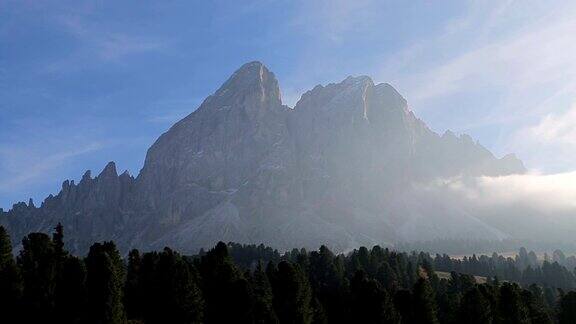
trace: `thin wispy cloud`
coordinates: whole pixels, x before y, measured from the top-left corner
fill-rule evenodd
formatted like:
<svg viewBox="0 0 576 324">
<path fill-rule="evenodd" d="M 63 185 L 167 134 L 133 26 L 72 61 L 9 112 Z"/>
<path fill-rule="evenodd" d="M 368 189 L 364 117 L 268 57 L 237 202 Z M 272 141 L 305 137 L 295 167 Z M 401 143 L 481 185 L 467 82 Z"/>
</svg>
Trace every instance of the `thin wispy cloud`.
<svg viewBox="0 0 576 324">
<path fill-rule="evenodd" d="M 552 113 L 547 115 L 535 126 L 528 128 L 528 133 L 532 136 L 532 140 L 541 141 L 542 143 L 553 144 L 563 144 L 576 145 L 576 106 L 567 112 L 562 114 Z"/>
<path fill-rule="evenodd" d="M 152 140 L 149 136 L 138 134 L 122 134 L 115 133 L 112 126 L 107 126 L 111 120 L 93 117 L 87 117 L 78 119 L 59 116 L 55 121 L 48 117 L 26 117 L 5 121 L 0 129 L 0 198 L 0 207 L 9 208 L 14 202 L 26 200 L 31 196 L 36 201 L 41 201 L 49 194 L 57 194 L 62 180 L 79 178 L 85 170 L 91 169 L 97 172 L 109 161 L 116 160 L 120 168 L 128 168 L 134 174 L 139 166 L 133 167 L 125 164 L 126 159 L 120 159 L 114 154 L 110 154 L 111 151 L 129 152 L 138 147 L 147 147 Z M 134 159 L 138 160 L 143 159 L 143 155 Z M 42 192 L 37 192 L 38 188 L 42 188 Z"/>
<path fill-rule="evenodd" d="M 55 60 L 47 64 L 43 71 L 48 73 L 72 71 L 76 71 L 107 63 L 122 63 L 134 56 L 140 54 L 154 52 L 160 52 L 168 47 L 166 40 L 159 40 L 149 36 L 134 34 L 116 30 L 100 23 L 95 23 L 82 16 L 74 15 L 63 15 L 55 19 L 54 23 L 62 29 L 66 33 L 76 39 L 76 48 L 65 57 Z"/>
<path fill-rule="evenodd" d="M 78 148 L 73 148 L 65 150 L 44 152 L 36 148 L 20 148 L 4 145 L 0 146 L 0 159 L 2 159 L 2 169 L 9 175 L 0 181 L 0 191 L 16 190 L 22 187 L 51 175 L 51 171 L 62 166 L 78 156 L 99 150 L 104 146 L 101 143 L 96 142 L 90 143 Z"/>
<path fill-rule="evenodd" d="M 98 40 L 96 44 L 100 58 L 107 61 L 113 61 L 132 54 L 157 50 L 161 49 L 164 45 L 163 43 L 151 40 L 142 39 L 121 34 L 112 34 L 103 39 Z"/>
<path fill-rule="evenodd" d="M 330 42 L 339 43 L 343 42 L 346 34 L 355 31 L 360 31 L 372 27 L 379 19 L 379 10 L 374 10 L 378 8 L 377 1 L 371 0 L 360 0 L 354 1 L 336 0 L 334 1 L 305 1 L 301 3 L 301 9 L 295 17 L 291 21 L 291 26 L 308 28 L 313 25 L 314 32 L 322 34 L 321 38 Z"/>
<path fill-rule="evenodd" d="M 107 61 L 117 60 L 127 55 L 143 52 L 158 50 L 162 49 L 166 44 L 162 41 L 155 40 L 137 35 L 130 35 L 123 32 L 114 31 L 97 23 L 91 23 L 78 16 L 62 16 L 57 21 L 61 23 L 65 30 L 76 37 L 81 44 L 92 52 L 101 59 Z"/>
<path fill-rule="evenodd" d="M 460 110 L 469 117 L 454 125 L 457 130 L 462 131 L 493 127 L 501 128 L 502 135 L 492 148 L 500 152 L 514 151 L 528 161 L 528 166 L 536 169 L 557 169 L 557 159 L 567 162 L 568 158 L 547 155 L 537 156 L 538 152 L 525 149 L 532 143 L 546 144 L 537 135 L 549 136 L 551 125 L 559 126 L 558 118 L 571 119 L 570 115 L 559 117 L 559 112 L 566 110 L 576 96 L 576 9 L 576 5 L 571 2 L 558 3 L 554 6 L 545 6 L 532 2 L 506 2 L 488 5 L 474 1 L 468 13 L 447 23 L 444 33 L 433 39 L 424 40 L 398 52 L 396 57 L 385 60 L 382 69 L 382 79 L 391 78 L 393 83 L 405 89 L 408 101 L 417 112 L 422 113 L 429 109 L 436 109 L 436 115 Z M 491 99 L 491 106 L 482 107 L 473 102 L 457 108 L 450 104 L 449 98 L 467 96 L 472 91 L 483 100 Z M 517 140 L 530 131 L 533 136 L 523 139 L 531 143 L 523 144 Z M 441 106 L 430 104 L 439 100 L 445 103 Z M 557 141 L 548 141 L 548 145 L 558 145 Z M 451 49 L 442 55 L 438 55 L 445 48 Z M 569 144 L 576 150 L 574 144 L 564 141 L 565 146 Z M 562 155 L 566 149 L 557 152 Z M 474 108 L 482 110 L 474 112 Z"/>
<path fill-rule="evenodd" d="M 576 159 L 576 105 L 567 111 L 561 112 L 549 112 L 533 124 L 529 124 L 516 130 L 510 140 L 509 147 L 514 147 L 525 153 L 526 160 L 530 161 L 535 165 L 541 165 L 543 160 L 549 168 L 560 170 L 573 170 Z"/>
<path fill-rule="evenodd" d="M 576 7 L 568 6 L 538 20 L 531 21 L 514 32 L 498 35 L 500 29 L 493 26 L 482 28 L 485 33 L 498 34 L 491 37 L 482 37 L 483 41 L 479 43 L 473 42 L 474 46 L 469 50 L 413 75 L 405 76 L 404 79 L 414 84 L 411 94 L 411 101 L 420 103 L 435 97 L 448 95 L 468 87 L 484 83 L 493 86 L 504 87 L 512 92 L 526 91 L 534 87 L 553 82 L 573 80 L 576 75 L 576 69 L 570 68 L 576 65 L 573 59 L 576 53 L 576 19 L 573 19 Z M 498 16 L 506 15 L 506 10 L 514 10 L 514 7 L 506 6 L 503 8 L 497 8 Z M 454 37 L 455 31 L 450 29 L 446 32 Z M 429 48 L 420 46 L 420 51 L 425 52 Z"/>
</svg>

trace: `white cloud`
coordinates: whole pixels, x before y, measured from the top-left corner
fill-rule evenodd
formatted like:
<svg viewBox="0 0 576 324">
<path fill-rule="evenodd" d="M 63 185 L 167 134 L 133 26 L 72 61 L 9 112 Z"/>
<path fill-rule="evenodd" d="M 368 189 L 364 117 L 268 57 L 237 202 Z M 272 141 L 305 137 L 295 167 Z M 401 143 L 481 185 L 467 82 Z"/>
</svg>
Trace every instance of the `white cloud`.
<svg viewBox="0 0 576 324">
<path fill-rule="evenodd" d="M 547 175 L 532 174 L 520 175 L 513 175 L 497 177 L 481 177 L 473 179 L 464 180 L 460 179 L 448 183 L 448 188 L 455 192 L 459 192 L 476 205 L 509 207 L 519 204 L 546 211 L 551 213 L 560 210 L 572 210 L 576 212 L 576 172 L 571 172 Z"/>
<path fill-rule="evenodd" d="M 576 106 L 575 106 L 567 112 L 562 114 L 555 113 L 551 113 L 547 115 L 536 125 L 528 128 L 526 131 L 533 141 L 549 144 L 565 144 L 569 145 L 576 150 Z"/>
<path fill-rule="evenodd" d="M 563 112 L 549 112 L 538 118 L 532 123 L 521 127 L 514 132 L 508 142 L 508 147 L 512 148 L 522 154 L 524 160 L 531 165 L 545 167 L 545 170 L 560 171 L 567 171 L 574 170 L 576 158 L 576 105 L 572 105 L 572 108 Z M 562 107 L 565 105 L 559 104 L 555 107 Z"/>
<path fill-rule="evenodd" d="M 460 217 L 471 216 L 492 227 L 497 228 L 512 237 L 529 239 L 539 241 L 573 241 L 573 234 L 576 229 L 576 172 L 569 172 L 546 175 L 534 174 L 515 175 L 496 177 L 459 178 L 445 180 L 440 180 L 420 187 L 435 201 L 443 203 L 458 211 Z"/>
</svg>

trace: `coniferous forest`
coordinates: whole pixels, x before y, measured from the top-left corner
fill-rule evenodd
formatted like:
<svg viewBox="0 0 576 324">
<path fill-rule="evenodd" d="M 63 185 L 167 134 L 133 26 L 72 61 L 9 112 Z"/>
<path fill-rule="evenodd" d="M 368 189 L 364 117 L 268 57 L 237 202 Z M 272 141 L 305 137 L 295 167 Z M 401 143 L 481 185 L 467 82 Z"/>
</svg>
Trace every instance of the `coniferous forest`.
<svg viewBox="0 0 576 324">
<path fill-rule="evenodd" d="M 463 323 L 576 323 L 576 281 L 574 272 L 558 261 L 539 262 L 533 253 L 522 249 L 514 259 L 498 255 L 453 259 L 446 255 L 431 255 L 427 253 L 403 253 L 375 246 L 370 249 L 363 247 L 346 254 L 336 255 L 323 245 L 318 251 L 293 250 L 284 254 L 265 246 L 218 243 L 214 248 L 192 256 L 184 256 L 169 248 L 159 251 L 142 253 L 134 249 L 123 258 L 113 242 L 94 243 L 85 257 L 77 257 L 66 251 L 62 226 L 58 224 L 52 236 L 42 233 L 31 233 L 22 240 L 22 245 L 15 258 L 9 234 L 0 226 L 0 323 L 152 323 Z M 475 276 L 487 277 L 482 283 Z"/>
</svg>

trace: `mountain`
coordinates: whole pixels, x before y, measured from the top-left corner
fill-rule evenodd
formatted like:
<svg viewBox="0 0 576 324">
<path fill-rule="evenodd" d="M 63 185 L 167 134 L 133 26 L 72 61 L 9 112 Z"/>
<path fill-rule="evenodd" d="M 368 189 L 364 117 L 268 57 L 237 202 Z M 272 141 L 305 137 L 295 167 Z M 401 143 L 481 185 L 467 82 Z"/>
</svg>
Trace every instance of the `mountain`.
<svg viewBox="0 0 576 324">
<path fill-rule="evenodd" d="M 219 240 L 249 243 L 262 243 L 281 249 L 301 246 L 316 248 L 323 243 L 340 251 L 363 245 L 384 244 L 401 240 L 428 239 L 439 237 L 504 238 L 506 234 L 447 202 L 425 193 L 419 184 L 456 176 L 505 175 L 525 172 L 522 162 L 511 155 L 499 159 L 466 135 L 457 136 L 450 132 L 440 135 L 433 132 L 409 110 L 406 100 L 389 84 L 375 84 L 368 76 L 349 77 L 339 83 L 317 86 L 303 95 L 293 109 L 283 105 L 279 85 L 273 73 L 258 61 L 243 65 L 192 113 L 175 124 L 149 148 L 141 173 L 135 178 L 126 172 L 119 175 L 113 162 L 109 163 L 99 175 L 93 178 L 89 170 L 78 184 L 66 180 L 57 196 L 50 196 L 37 208 L 32 202 L 15 204 L 12 209 L 0 215 L 0 222 L 8 227 L 17 240 L 30 231 L 50 231 L 58 221 L 64 224 L 70 248 L 81 253 L 95 240 L 114 239 L 125 252 L 128 248 L 155 249 L 168 245 L 187 252 L 210 246 Z"/>
</svg>

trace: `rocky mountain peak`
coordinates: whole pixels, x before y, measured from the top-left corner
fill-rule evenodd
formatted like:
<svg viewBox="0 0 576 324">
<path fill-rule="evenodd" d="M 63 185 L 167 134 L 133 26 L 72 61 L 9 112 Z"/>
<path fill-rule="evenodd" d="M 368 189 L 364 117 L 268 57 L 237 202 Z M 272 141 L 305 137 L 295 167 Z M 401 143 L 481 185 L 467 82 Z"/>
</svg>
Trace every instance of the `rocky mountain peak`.
<svg viewBox="0 0 576 324">
<path fill-rule="evenodd" d="M 255 108 L 262 107 L 266 108 L 282 106 L 279 84 L 275 76 L 268 68 L 258 61 L 245 64 L 233 73 L 227 81 L 211 96 L 204 102 L 203 107 L 209 106 L 219 109 L 225 109 L 234 106 L 240 106 L 246 109 L 254 110 Z"/>
<path fill-rule="evenodd" d="M 175 220 L 182 215 L 189 216 L 181 202 L 192 196 L 198 197 L 198 201 L 185 208 L 207 208 L 201 206 L 214 204 L 216 193 L 237 188 L 258 169 L 273 145 L 283 139 L 286 132 L 285 117 L 288 108 L 282 106 L 279 86 L 275 76 L 261 62 L 251 62 L 244 65 L 234 72 L 215 93 L 207 98 L 197 110 L 176 124 L 167 132 L 160 137 L 149 150 L 142 171 L 138 177 L 139 188 L 148 205 L 169 206 L 178 205 L 178 209 L 170 216 Z"/>
<path fill-rule="evenodd" d="M 92 170 L 87 170 L 82 177 L 80 181 L 80 184 L 83 184 L 91 181 L 92 180 L 91 171 Z"/>
<path fill-rule="evenodd" d="M 359 76 L 349 76 L 339 84 L 345 87 L 356 86 L 364 86 L 368 84 L 373 84 L 373 80 L 368 76 L 363 75 Z"/>
<path fill-rule="evenodd" d="M 324 86 L 320 85 L 303 94 L 294 109 L 300 112 L 304 119 L 311 119 L 310 114 L 332 122 L 338 120 L 343 123 L 372 124 L 374 128 L 382 132 L 397 130 L 401 128 L 412 128 L 420 124 L 416 117 L 409 111 L 406 99 L 402 96 L 388 83 L 375 84 L 369 76 L 350 76 L 338 83 L 332 83 Z M 303 123 L 300 119 L 297 123 Z"/>
<path fill-rule="evenodd" d="M 116 167 L 115 162 L 111 161 L 112 162 L 109 162 L 98 176 L 99 179 L 104 178 L 114 178 L 118 177 L 117 171 Z"/>
<path fill-rule="evenodd" d="M 363 103 L 366 99 L 366 94 L 374 85 L 372 79 L 366 76 L 350 76 L 338 83 L 331 83 L 325 86 L 318 85 L 311 90 L 304 93 L 295 106 L 295 111 L 311 109 L 317 111 L 325 110 L 335 112 L 333 109 L 336 107 L 346 110 L 354 110 L 358 107 L 363 106 Z"/>
<path fill-rule="evenodd" d="M 265 82 L 268 80 L 277 82 L 274 76 L 264 64 L 258 61 L 253 61 L 243 65 L 233 73 L 227 82 L 231 82 L 235 80 L 240 80 L 245 82 L 251 80 L 261 82 Z"/>
<path fill-rule="evenodd" d="M 500 162 L 503 166 L 503 173 L 506 174 L 513 174 L 518 173 L 518 170 L 522 170 L 524 173 L 527 170 L 522 161 L 516 155 L 512 153 L 513 154 L 508 154 L 501 158 Z"/>
<path fill-rule="evenodd" d="M 375 86 L 374 91 L 375 95 L 381 100 L 383 105 L 390 108 L 395 109 L 399 109 L 405 112 L 408 112 L 408 105 L 406 100 L 393 86 L 388 83 L 380 83 Z"/>
<path fill-rule="evenodd" d="M 451 139 L 456 140 L 457 138 L 457 137 L 454 132 L 450 130 L 447 130 L 443 133 L 442 137 L 446 139 Z"/>
</svg>

